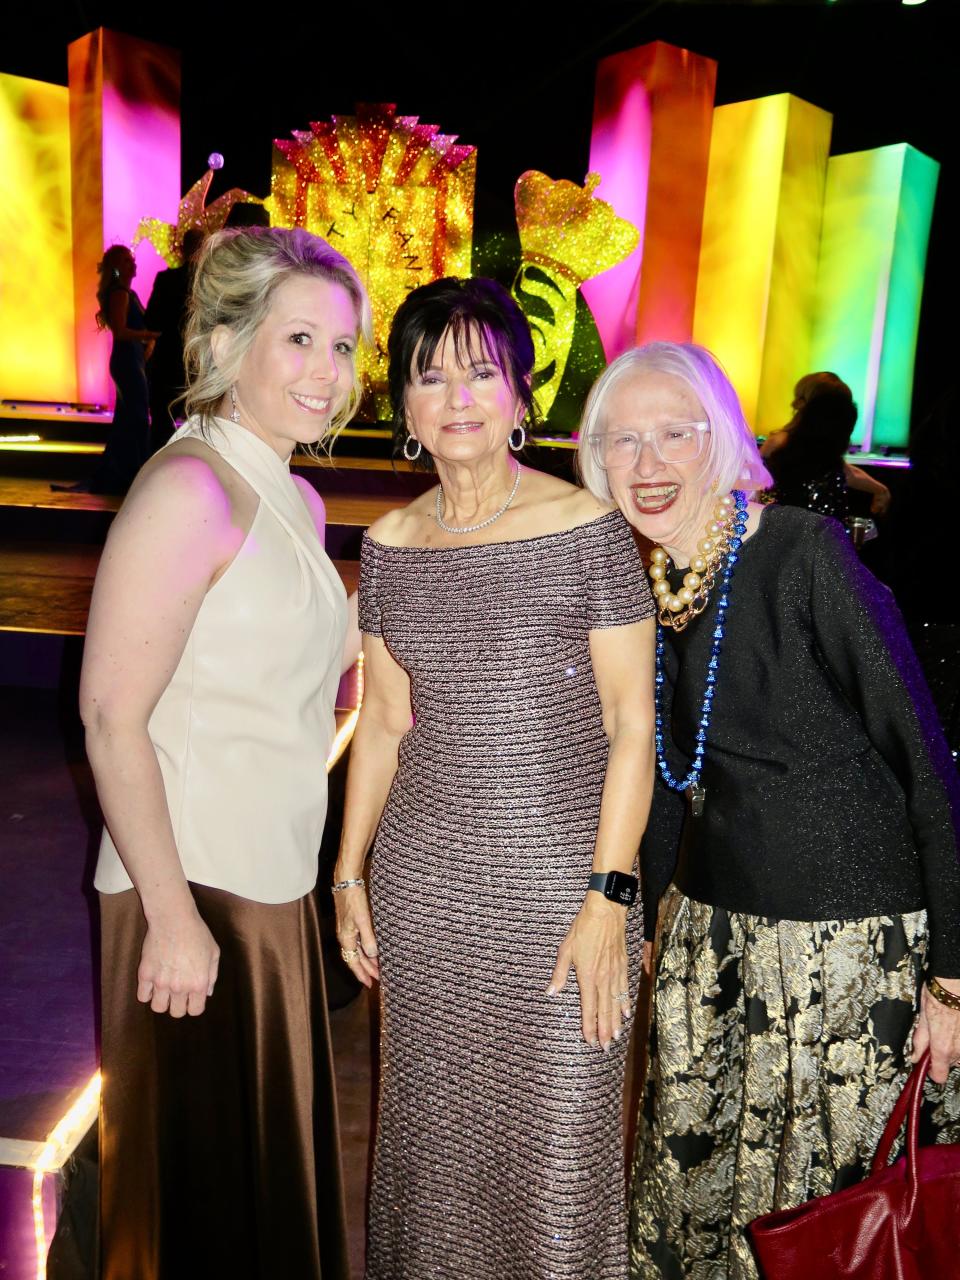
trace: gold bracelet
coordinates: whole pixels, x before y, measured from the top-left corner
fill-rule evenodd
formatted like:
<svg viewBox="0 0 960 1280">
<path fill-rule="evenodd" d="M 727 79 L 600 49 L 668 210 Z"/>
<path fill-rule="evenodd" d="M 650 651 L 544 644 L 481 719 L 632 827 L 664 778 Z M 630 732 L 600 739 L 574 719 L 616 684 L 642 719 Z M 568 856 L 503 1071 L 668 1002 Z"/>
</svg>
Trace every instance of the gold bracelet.
<svg viewBox="0 0 960 1280">
<path fill-rule="evenodd" d="M 943 987 L 936 977 L 931 976 L 928 980 L 928 989 L 930 993 L 937 1001 L 954 1010 L 960 1011 L 960 997 L 954 994 Z"/>
</svg>

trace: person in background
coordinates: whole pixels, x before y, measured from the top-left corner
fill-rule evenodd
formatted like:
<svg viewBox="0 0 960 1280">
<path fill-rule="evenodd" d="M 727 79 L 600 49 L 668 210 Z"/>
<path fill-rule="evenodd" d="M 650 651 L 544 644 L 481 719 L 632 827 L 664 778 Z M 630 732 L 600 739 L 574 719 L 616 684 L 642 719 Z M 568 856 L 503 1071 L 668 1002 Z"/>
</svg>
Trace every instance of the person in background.
<svg viewBox="0 0 960 1280">
<path fill-rule="evenodd" d="M 863 567 L 841 525 L 798 507 L 754 504 L 747 495 L 769 480 L 730 381 L 709 352 L 691 344 L 653 343 L 615 359 L 595 384 L 585 410 L 578 450 L 584 481 L 599 501 L 612 496 L 634 529 L 653 544 L 649 572 L 658 607 L 656 744 L 659 776 L 642 851 L 645 917 L 658 923 L 647 1080 L 638 1128 L 630 1235 L 632 1275 L 638 1280 L 691 1276 L 754 1280 L 757 1272 L 745 1229 L 756 1216 L 844 1188 L 864 1175 L 909 1068 L 929 1045 L 932 1057 L 927 1139 L 960 1139 L 960 832 L 960 783 L 891 594 Z"/>
<path fill-rule="evenodd" d="M 767 464 L 774 481 L 770 497 L 781 504 L 800 507 L 845 522 L 849 516 L 845 457 L 857 418 L 857 409 L 852 399 L 841 390 L 823 389 L 799 410 L 782 446 L 768 454 Z"/>
<path fill-rule="evenodd" d="M 109 329 L 112 337 L 109 371 L 115 387 L 115 408 L 102 455 L 88 480 L 67 484 L 54 483 L 49 487 L 56 491 L 125 494 L 149 453 L 149 398 L 145 367 L 146 359 L 160 333 L 147 328 L 143 308 L 131 285 L 137 270 L 135 257 L 127 245 L 117 244 L 108 248 L 98 266 L 99 274 L 97 324 L 100 329 Z"/>
<path fill-rule="evenodd" d="M 146 324 L 152 330 L 159 331 L 153 352 L 147 364 L 151 425 L 151 453 L 167 443 L 175 428 L 174 407 L 185 391 L 186 377 L 184 364 L 183 335 L 194 259 L 203 242 L 203 233 L 192 228 L 185 233 L 182 247 L 183 265 L 157 273 L 146 310 Z"/>
<path fill-rule="evenodd" d="M 223 231 L 209 238 L 196 265 L 186 336 L 188 421 L 144 467 L 111 528 L 97 574 L 86 637 L 80 694 L 87 749 L 106 823 L 95 878 L 102 916 L 101 1280 L 166 1280 L 228 1276 L 233 1280 L 347 1280 L 336 1110 L 314 885 L 327 804 L 326 761 L 334 735 L 334 703 L 341 672 L 353 659 L 345 589 L 323 548 L 325 513 L 318 494 L 288 469 L 292 451 L 328 439 L 350 419 L 358 400 L 357 341 L 371 333 L 370 302 L 346 258 L 305 230 Z"/>
<path fill-rule="evenodd" d="M 827 371 L 806 374 L 798 380 L 794 390 L 794 396 L 791 406 L 795 415 L 785 426 L 774 432 L 764 441 L 760 449 L 761 456 L 768 462 L 788 441 L 789 434 L 800 420 L 807 405 L 824 392 L 845 396 L 853 405 L 853 395 L 848 385 L 834 373 Z M 843 482 L 846 488 L 870 494 L 871 498 L 870 510 L 872 515 L 885 516 L 889 511 L 891 496 L 889 488 L 860 468 L 843 460 Z M 857 419 L 854 411 L 854 425 Z"/>
</svg>

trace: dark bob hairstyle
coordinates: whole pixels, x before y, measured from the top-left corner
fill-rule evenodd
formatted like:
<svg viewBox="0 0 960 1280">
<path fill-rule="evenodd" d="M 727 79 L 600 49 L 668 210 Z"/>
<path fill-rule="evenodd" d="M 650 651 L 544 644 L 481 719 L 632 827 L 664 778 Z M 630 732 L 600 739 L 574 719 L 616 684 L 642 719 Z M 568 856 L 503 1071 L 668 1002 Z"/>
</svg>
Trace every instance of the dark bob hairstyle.
<svg viewBox="0 0 960 1280">
<path fill-rule="evenodd" d="M 399 456 L 407 436 L 404 402 L 405 392 L 415 375 L 425 372 L 447 333 L 451 335 L 458 361 L 465 366 L 479 359 L 491 359 L 497 364 L 525 407 L 524 424 L 530 429 L 537 420 L 530 380 L 536 356 L 527 320 L 512 296 L 494 279 L 445 277 L 413 290 L 397 310 L 392 323 L 388 345 L 394 455 Z"/>
</svg>

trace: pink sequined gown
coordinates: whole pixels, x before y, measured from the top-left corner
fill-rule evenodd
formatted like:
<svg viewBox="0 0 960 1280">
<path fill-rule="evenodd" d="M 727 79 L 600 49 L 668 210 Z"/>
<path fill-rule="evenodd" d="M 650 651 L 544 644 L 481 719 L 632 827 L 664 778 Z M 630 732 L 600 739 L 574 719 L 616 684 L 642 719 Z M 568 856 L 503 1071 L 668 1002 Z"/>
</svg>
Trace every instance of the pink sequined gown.
<svg viewBox="0 0 960 1280">
<path fill-rule="evenodd" d="M 652 601 L 629 528 L 616 511 L 563 534 L 453 549 L 391 548 L 364 538 L 360 595 L 361 629 L 381 636 L 410 677 L 415 725 L 401 742 L 398 768 L 375 841 L 371 893 L 382 967 L 381 1083 L 367 1253 L 367 1280 L 620 1280 L 628 1274 L 621 1113 L 627 1036 L 606 1053 L 582 1041 L 576 978 L 555 998 L 545 995 L 559 946 L 583 900 L 593 852 L 608 747 L 589 652 L 589 630 L 631 624 L 652 615 Z M 643 923 L 635 907 L 627 927 L 633 989 L 637 980 Z"/>
</svg>

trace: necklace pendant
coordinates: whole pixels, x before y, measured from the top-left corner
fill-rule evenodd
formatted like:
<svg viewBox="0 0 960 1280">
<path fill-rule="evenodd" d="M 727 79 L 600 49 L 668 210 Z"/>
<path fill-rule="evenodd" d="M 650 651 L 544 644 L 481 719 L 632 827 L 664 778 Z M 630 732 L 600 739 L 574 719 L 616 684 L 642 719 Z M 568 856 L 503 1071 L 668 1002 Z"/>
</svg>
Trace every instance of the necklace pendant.
<svg viewBox="0 0 960 1280">
<path fill-rule="evenodd" d="M 699 818 L 703 816 L 704 808 L 706 797 L 706 789 L 701 786 L 699 782 L 694 782 L 687 789 L 691 804 L 691 813 L 694 818 Z"/>
</svg>

